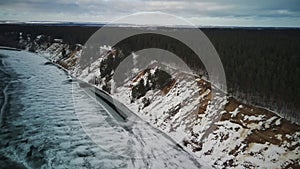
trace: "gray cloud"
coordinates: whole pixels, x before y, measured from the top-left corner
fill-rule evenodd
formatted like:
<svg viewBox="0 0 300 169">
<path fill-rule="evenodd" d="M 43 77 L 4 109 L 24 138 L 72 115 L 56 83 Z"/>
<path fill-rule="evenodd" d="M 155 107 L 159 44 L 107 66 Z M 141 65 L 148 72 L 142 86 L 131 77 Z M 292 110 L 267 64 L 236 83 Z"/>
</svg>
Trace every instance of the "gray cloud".
<svg viewBox="0 0 300 169">
<path fill-rule="evenodd" d="M 216 0 L 204 0 L 200 1 L 194 0 L 183 1 L 175 0 L 152 0 L 150 1 L 140 0 L 75 0 L 71 1 L 67 0 L 54 0 L 50 1 L 36 0 L 16 0 L 4 1 L 0 0 L 0 19 L 3 20 L 7 19 L 26 20 L 54 20 L 87 21 L 106 21 L 136 12 L 155 11 L 160 11 L 180 16 L 188 19 L 192 18 L 198 20 L 202 18 L 210 18 L 215 19 L 224 18 L 224 21 L 229 20 L 237 20 L 235 19 L 246 20 L 268 20 L 270 24 L 272 19 L 276 25 L 278 20 L 282 20 L 287 25 L 290 21 L 293 26 L 300 26 L 300 0 Z M 221 24 L 215 23 L 216 26 Z"/>
</svg>

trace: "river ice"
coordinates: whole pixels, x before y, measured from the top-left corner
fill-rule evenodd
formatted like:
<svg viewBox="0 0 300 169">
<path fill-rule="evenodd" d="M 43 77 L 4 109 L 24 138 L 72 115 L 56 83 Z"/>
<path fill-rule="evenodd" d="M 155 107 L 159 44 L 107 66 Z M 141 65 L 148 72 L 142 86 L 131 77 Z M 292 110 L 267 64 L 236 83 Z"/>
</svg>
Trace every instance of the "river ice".
<svg viewBox="0 0 300 169">
<path fill-rule="evenodd" d="M 8 168 L 12 165 L 18 168 L 109 168 L 200 168 L 199 159 L 191 155 L 183 150 L 174 142 L 160 131 L 153 128 L 148 124 L 143 122 L 131 123 L 125 127 L 119 124 L 107 111 L 111 111 L 106 105 L 90 97 L 79 87 L 72 82 L 68 81 L 68 77 L 66 73 L 55 66 L 44 64 L 47 60 L 42 57 L 35 54 L 23 51 L 16 51 L 0 50 L 0 71 L 1 81 L 0 88 L 2 92 L 0 99 L 1 111 L 0 152 L 3 156 L 0 160 L 3 168 Z"/>
</svg>

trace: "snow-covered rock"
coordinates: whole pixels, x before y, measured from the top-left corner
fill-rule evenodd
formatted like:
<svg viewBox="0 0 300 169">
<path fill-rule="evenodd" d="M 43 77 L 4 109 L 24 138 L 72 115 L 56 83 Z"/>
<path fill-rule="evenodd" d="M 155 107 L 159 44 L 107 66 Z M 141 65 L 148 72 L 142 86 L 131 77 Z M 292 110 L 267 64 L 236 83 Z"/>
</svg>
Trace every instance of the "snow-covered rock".
<svg viewBox="0 0 300 169">
<path fill-rule="evenodd" d="M 130 75 L 121 83 L 114 81 L 114 76 L 116 65 L 120 62 L 119 55 L 122 52 L 117 52 L 112 47 L 106 46 L 99 48 L 101 56 L 86 67 L 82 67 L 78 64 L 82 51 L 82 46 L 78 45 L 75 50 L 69 49 L 69 45 L 62 42 L 55 42 L 46 47 L 42 45 L 36 51 L 57 62 L 64 67 L 69 70 L 72 75 L 80 79 L 105 90 L 143 119 L 167 134 L 181 145 L 187 150 L 204 160 L 209 164 L 217 168 L 297 168 L 300 164 L 300 126 L 292 123 L 267 110 L 244 104 L 238 101 L 233 98 L 229 98 L 223 93 L 212 85 L 204 78 L 194 75 L 188 74 L 154 61 L 149 66 L 143 69 L 139 68 L 134 68 Z M 133 53 L 133 66 L 139 56 Z M 26 44 L 26 40 L 20 38 L 20 43 Z M 32 44 L 27 44 L 27 48 L 31 48 Z M 168 72 L 163 71 L 168 67 Z"/>
</svg>

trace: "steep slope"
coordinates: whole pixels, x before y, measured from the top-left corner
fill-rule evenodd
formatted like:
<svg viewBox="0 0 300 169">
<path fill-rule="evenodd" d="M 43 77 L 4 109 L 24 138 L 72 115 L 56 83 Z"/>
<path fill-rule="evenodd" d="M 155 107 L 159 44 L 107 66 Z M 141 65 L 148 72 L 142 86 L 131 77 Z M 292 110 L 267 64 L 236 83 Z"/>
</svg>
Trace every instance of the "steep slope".
<svg viewBox="0 0 300 169">
<path fill-rule="evenodd" d="M 113 78 L 115 70 L 110 67 L 117 62 L 120 52 L 108 47 L 101 47 L 100 52 L 101 56 L 87 67 L 82 69 L 77 63 L 81 55 L 81 46 L 79 45 L 73 50 L 69 49 L 69 45 L 57 41 L 46 48 L 36 48 L 36 51 L 47 56 L 70 71 L 71 74 L 106 91 L 127 106 L 134 112 L 143 119 L 164 132 L 170 136 L 187 150 L 195 154 L 203 159 L 216 168 L 300 168 L 300 126 L 292 123 L 282 118 L 275 113 L 262 108 L 244 104 L 232 98 L 227 96 L 210 83 L 206 78 L 184 72 L 181 72 L 167 65 L 155 62 L 151 63 L 147 68 L 132 70 L 132 73 L 120 83 L 116 83 Z"/>
</svg>

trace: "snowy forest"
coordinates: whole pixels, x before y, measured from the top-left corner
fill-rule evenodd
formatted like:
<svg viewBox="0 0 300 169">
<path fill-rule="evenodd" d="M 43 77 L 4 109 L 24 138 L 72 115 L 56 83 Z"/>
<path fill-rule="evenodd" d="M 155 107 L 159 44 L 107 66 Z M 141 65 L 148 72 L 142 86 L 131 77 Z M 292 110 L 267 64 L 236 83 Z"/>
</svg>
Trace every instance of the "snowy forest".
<svg viewBox="0 0 300 169">
<path fill-rule="evenodd" d="M 261 106 L 274 110 L 288 117 L 297 117 L 300 107 L 298 100 L 300 100 L 300 79 L 299 81 L 300 73 L 300 30 L 289 28 L 200 28 L 210 40 L 218 52 L 223 64 L 225 70 L 229 95 L 237 98 L 244 102 Z M 101 25 L 96 26 L 80 25 L 45 25 L 15 24 L 0 25 L 0 45 L 21 48 L 23 47 L 18 44 L 21 32 L 22 39 L 33 40 L 39 35 L 45 35 L 40 40 L 41 44 L 46 41 L 50 44 L 56 39 L 63 39 L 63 41 L 75 47 L 76 44 L 84 44 L 91 35 L 101 27 Z M 192 51 L 185 47 L 180 43 L 168 38 L 164 38 L 169 44 L 163 49 L 171 51 L 179 56 L 190 66 L 196 71 L 203 69 L 203 65 L 197 59 Z M 163 42 L 158 38 L 148 38 L 147 44 L 141 43 L 141 38 L 147 38 L 146 35 L 132 38 L 119 44 L 115 47 L 121 48 L 125 53 L 129 53 L 138 49 L 142 49 L 149 44 L 158 44 Z M 34 52 L 34 45 L 30 51 Z"/>
</svg>

